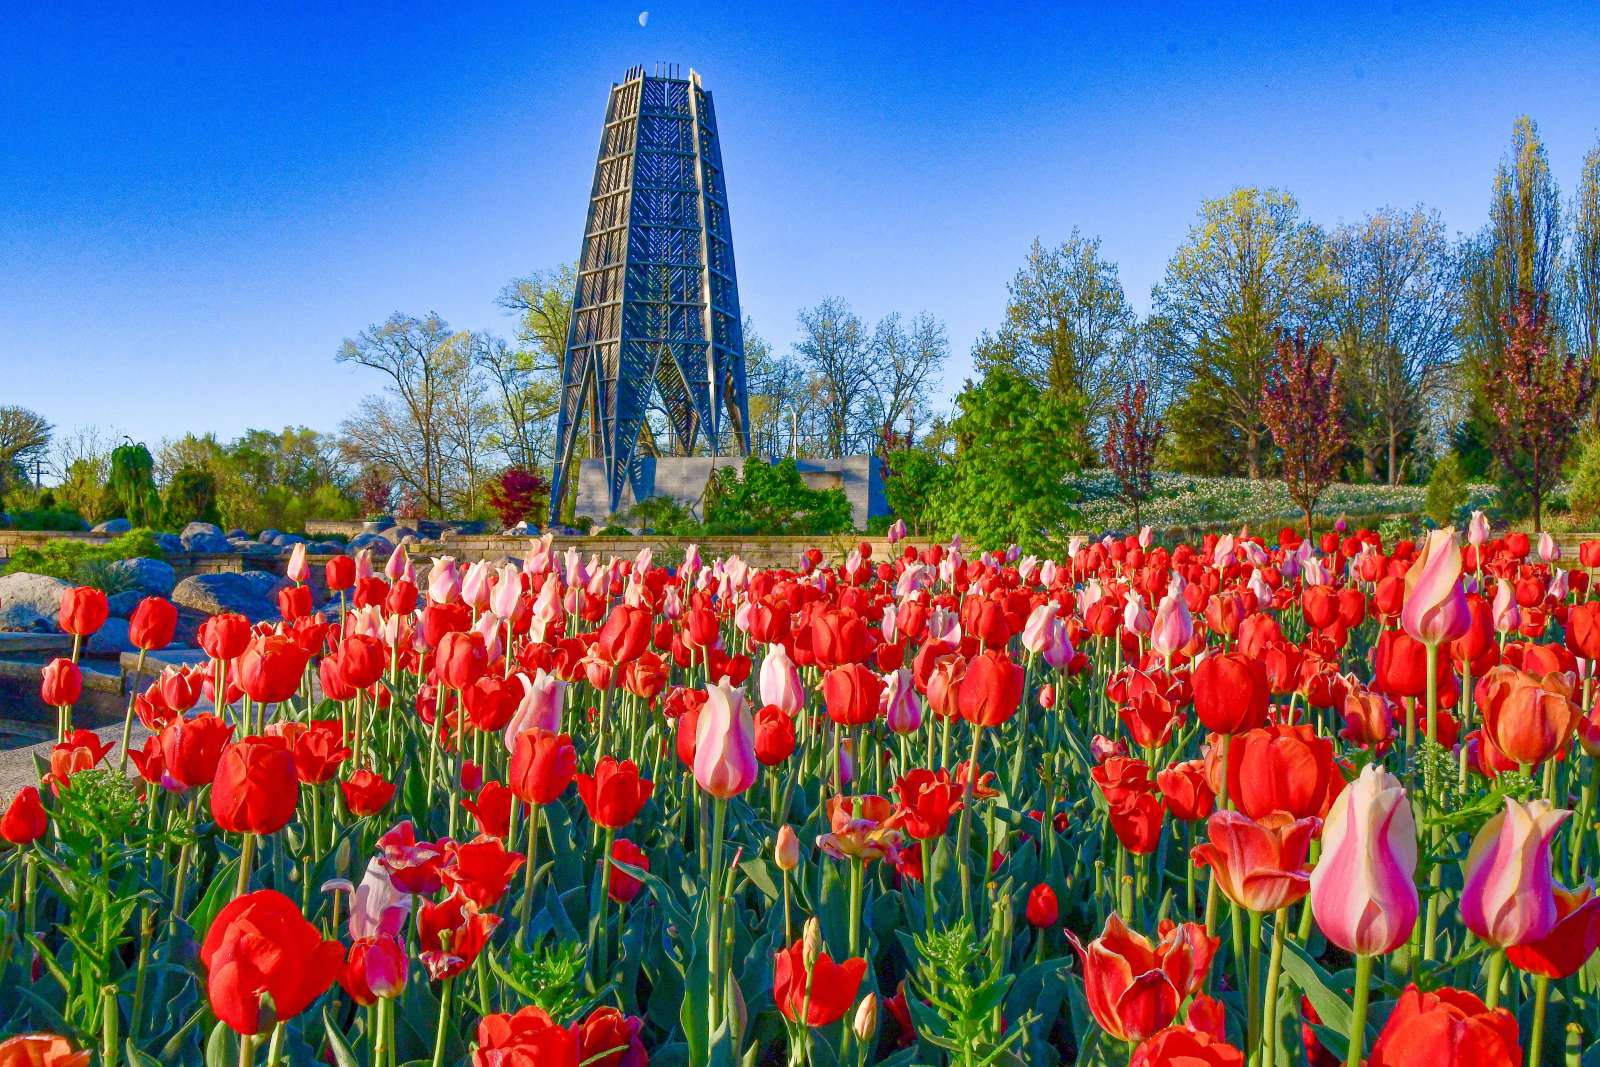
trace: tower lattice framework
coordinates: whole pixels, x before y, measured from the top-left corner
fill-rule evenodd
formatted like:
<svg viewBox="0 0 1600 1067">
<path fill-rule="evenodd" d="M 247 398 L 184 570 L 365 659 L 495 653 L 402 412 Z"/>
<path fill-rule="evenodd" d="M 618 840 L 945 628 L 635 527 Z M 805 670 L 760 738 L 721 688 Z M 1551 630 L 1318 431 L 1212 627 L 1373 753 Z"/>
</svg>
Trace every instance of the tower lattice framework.
<svg viewBox="0 0 1600 1067">
<path fill-rule="evenodd" d="M 610 511 L 619 509 L 625 486 L 636 477 L 648 415 L 653 410 L 664 418 L 666 443 L 650 433 L 648 448 L 658 454 L 693 454 L 702 434 L 713 455 L 727 442 L 742 455 L 749 454 L 748 407 L 742 330 L 723 170 L 712 97 L 693 70 L 688 77 L 648 76 L 637 66 L 611 89 L 595 169 L 562 374 L 551 507 L 551 522 L 558 520 L 583 426 L 587 427 L 590 456 L 603 460 Z"/>
</svg>

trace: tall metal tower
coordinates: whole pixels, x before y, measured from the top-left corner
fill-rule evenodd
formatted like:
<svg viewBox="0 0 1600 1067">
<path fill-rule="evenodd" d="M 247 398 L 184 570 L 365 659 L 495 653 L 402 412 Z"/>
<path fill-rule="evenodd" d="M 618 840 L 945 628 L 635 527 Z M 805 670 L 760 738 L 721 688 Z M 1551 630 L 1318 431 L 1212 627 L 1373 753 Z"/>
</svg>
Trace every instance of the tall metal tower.
<svg viewBox="0 0 1600 1067">
<path fill-rule="evenodd" d="M 557 521 L 583 424 L 587 426 L 590 456 L 603 460 L 611 511 L 619 509 L 625 485 L 636 481 L 642 436 L 652 409 L 664 417 L 665 443 L 651 433 L 646 447 L 655 454 L 692 454 L 702 433 L 713 455 L 726 437 L 742 456 L 750 452 L 743 338 L 725 186 L 712 97 L 693 70 L 685 80 L 672 68 L 658 68 L 654 77 L 635 66 L 611 89 L 594 175 L 562 375 L 550 520 Z"/>
</svg>

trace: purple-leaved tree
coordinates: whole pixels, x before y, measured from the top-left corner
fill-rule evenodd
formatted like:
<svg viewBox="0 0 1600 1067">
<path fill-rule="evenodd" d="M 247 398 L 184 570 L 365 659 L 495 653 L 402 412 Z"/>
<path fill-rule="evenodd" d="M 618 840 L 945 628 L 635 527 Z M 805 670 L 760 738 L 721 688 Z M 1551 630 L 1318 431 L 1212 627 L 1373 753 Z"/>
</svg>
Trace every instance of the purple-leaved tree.
<svg viewBox="0 0 1600 1067">
<path fill-rule="evenodd" d="M 1103 455 L 1118 483 L 1119 496 L 1132 506 L 1135 526 L 1141 525 L 1141 504 L 1151 496 L 1153 481 L 1152 474 L 1156 451 L 1164 432 L 1164 425 L 1150 408 L 1147 384 L 1142 378 L 1136 384 L 1124 387 L 1123 395 L 1109 419 Z"/>
<path fill-rule="evenodd" d="M 1282 454 L 1282 474 L 1290 496 L 1303 509 L 1307 536 L 1311 533 L 1315 505 L 1323 490 L 1335 479 L 1348 439 L 1343 422 L 1344 404 L 1336 356 L 1319 342 L 1307 346 L 1304 328 L 1291 336 L 1284 330 L 1276 346 L 1276 359 L 1269 369 L 1261 400 L 1262 416 Z"/>
<path fill-rule="evenodd" d="M 1509 314 L 1501 318 L 1506 337 L 1505 353 L 1484 384 L 1484 396 L 1492 415 L 1489 446 L 1502 468 L 1531 498 L 1534 531 L 1542 530 L 1542 507 L 1546 494 L 1559 478 L 1561 467 L 1595 386 L 1594 369 L 1570 351 L 1560 355 L 1551 351 L 1551 332 L 1547 314 L 1547 293 L 1522 291 Z"/>
</svg>

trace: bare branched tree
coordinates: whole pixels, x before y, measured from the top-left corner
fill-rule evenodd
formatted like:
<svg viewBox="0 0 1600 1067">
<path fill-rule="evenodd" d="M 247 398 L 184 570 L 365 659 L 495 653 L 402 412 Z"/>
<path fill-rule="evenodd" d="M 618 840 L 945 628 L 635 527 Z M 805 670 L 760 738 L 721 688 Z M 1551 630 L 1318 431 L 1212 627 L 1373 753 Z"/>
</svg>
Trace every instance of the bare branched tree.
<svg viewBox="0 0 1600 1067">
<path fill-rule="evenodd" d="M 1459 307 L 1459 271 L 1456 254 L 1437 215 L 1418 208 L 1408 211 L 1380 210 L 1362 222 L 1335 230 L 1329 241 L 1330 261 L 1338 283 L 1330 320 L 1330 346 L 1336 351 L 1356 409 L 1353 419 L 1368 478 L 1376 477 L 1380 464 L 1390 485 L 1402 481 L 1406 444 L 1426 422 L 1434 399 L 1457 354 L 1454 326 Z"/>
</svg>

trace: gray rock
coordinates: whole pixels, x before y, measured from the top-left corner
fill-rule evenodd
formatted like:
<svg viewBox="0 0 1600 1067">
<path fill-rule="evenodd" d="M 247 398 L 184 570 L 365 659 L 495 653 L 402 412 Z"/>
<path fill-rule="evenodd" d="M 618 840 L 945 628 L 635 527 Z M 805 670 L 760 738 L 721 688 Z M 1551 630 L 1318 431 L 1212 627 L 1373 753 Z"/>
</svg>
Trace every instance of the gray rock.
<svg viewBox="0 0 1600 1067">
<path fill-rule="evenodd" d="M 58 618 L 62 599 L 73 584 L 51 576 L 22 572 L 0 576 L 0 606 L 18 606 L 28 608 L 52 622 Z"/>
<path fill-rule="evenodd" d="M 288 580 L 263 572 L 250 571 L 194 575 L 178 583 L 172 594 L 172 600 L 181 607 L 189 608 L 205 614 L 236 613 L 244 615 L 253 622 L 279 617 L 275 600 L 276 588 Z"/>
<path fill-rule="evenodd" d="M 52 633 L 57 631 L 55 616 L 47 617 L 28 605 L 17 603 L 0 603 L 0 631 L 9 632 Z"/>
<path fill-rule="evenodd" d="M 370 518 L 363 523 L 364 530 L 371 532 L 380 532 L 395 525 L 394 517 L 387 515 L 377 515 Z"/>
<path fill-rule="evenodd" d="M 249 532 L 240 527 L 235 527 L 227 532 L 226 536 L 231 539 L 238 538 L 250 538 Z"/>
<path fill-rule="evenodd" d="M 109 616 L 115 618 L 129 618 L 141 601 L 151 594 L 138 589 L 132 589 L 112 595 L 108 597 L 108 606 Z"/>
<path fill-rule="evenodd" d="M 109 617 L 101 628 L 89 638 L 86 649 L 90 655 L 118 655 L 124 652 L 137 651 L 129 639 L 130 624 L 126 618 Z"/>
<path fill-rule="evenodd" d="M 246 556 L 264 558 L 274 558 L 282 551 L 279 547 L 271 544 L 263 544 L 249 539 L 235 539 L 230 542 L 233 549 Z"/>
<path fill-rule="evenodd" d="M 99 534 L 118 535 L 128 533 L 132 529 L 131 522 L 125 518 L 112 518 L 104 521 L 92 527 L 91 532 Z"/>
<path fill-rule="evenodd" d="M 332 551 L 345 551 L 347 548 L 352 551 L 357 551 L 364 548 L 372 548 L 376 551 L 392 551 L 396 542 L 384 535 L 364 532 L 356 535 L 350 539 L 347 546 L 343 545 L 338 546 Z"/>
<path fill-rule="evenodd" d="M 234 551 L 234 544 L 227 538 L 219 534 L 201 532 L 192 534 L 184 534 L 182 539 L 184 546 L 188 551 L 196 553 L 219 553 L 226 554 Z"/>
<path fill-rule="evenodd" d="M 222 536 L 224 532 L 215 523 L 197 522 L 189 522 L 178 535 L 186 542 L 191 535 L 208 534 Z"/>
<path fill-rule="evenodd" d="M 173 567 L 164 561 L 145 557 L 137 557 L 116 561 L 111 564 L 111 570 L 128 581 L 130 589 L 137 590 L 143 595 L 169 596 L 176 583 L 176 575 Z"/>
<path fill-rule="evenodd" d="M 257 539 L 263 543 L 276 543 L 277 538 L 283 536 L 282 532 L 273 528 L 267 528 L 260 532 Z"/>
<path fill-rule="evenodd" d="M 317 553 L 329 553 L 336 554 L 348 552 L 353 555 L 359 546 L 355 546 L 339 541 L 324 540 L 313 543 L 308 546 L 308 550 Z"/>
<path fill-rule="evenodd" d="M 164 553 L 182 553 L 187 550 L 179 536 L 168 533 L 160 533 L 155 535 L 156 542 Z"/>
</svg>

